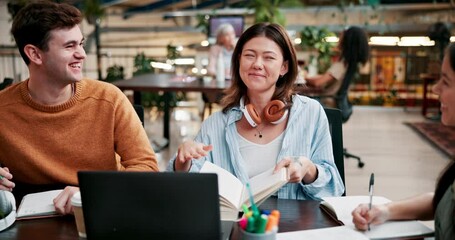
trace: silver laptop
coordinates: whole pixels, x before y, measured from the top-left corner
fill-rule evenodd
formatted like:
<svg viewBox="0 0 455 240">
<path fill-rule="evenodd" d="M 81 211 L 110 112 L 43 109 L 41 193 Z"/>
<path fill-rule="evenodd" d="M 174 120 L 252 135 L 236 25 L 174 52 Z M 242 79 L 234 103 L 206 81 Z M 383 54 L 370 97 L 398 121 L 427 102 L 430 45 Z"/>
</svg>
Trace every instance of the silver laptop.
<svg viewBox="0 0 455 240">
<path fill-rule="evenodd" d="M 200 239 L 226 239 L 229 235 L 232 225 L 228 223 L 223 223 L 223 232 L 221 228 L 218 188 L 216 174 L 189 173 L 172 173 L 89 171 L 82 171 L 78 173 L 87 237 L 89 239 Z"/>
</svg>

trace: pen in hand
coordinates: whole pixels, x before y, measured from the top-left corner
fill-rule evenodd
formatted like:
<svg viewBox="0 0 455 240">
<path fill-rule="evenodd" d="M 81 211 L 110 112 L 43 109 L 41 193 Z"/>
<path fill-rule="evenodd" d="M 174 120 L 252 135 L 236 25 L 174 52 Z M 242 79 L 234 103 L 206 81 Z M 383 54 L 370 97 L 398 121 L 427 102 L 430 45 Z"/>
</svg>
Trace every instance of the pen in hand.
<svg viewBox="0 0 455 240">
<path fill-rule="evenodd" d="M 370 177 L 369 186 L 369 195 L 370 199 L 369 204 L 369 210 L 371 210 L 372 206 L 373 195 L 374 181 L 374 173 L 372 173 Z M 368 223 L 368 230 L 370 230 L 370 223 Z"/>
</svg>

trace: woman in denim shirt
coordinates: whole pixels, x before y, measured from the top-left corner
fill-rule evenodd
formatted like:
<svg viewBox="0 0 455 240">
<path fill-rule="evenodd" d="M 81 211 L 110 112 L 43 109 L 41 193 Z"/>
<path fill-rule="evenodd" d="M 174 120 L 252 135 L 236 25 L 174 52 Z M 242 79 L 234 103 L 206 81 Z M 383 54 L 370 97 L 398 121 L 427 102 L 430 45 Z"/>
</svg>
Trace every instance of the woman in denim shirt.
<svg viewBox="0 0 455 240">
<path fill-rule="evenodd" d="M 201 128 L 194 141 L 186 141 L 179 147 L 178 152 L 168 165 L 168 171 L 183 171 L 198 172 L 205 161 L 209 161 L 229 171 L 244 183 L 254 176 L 274 167 L 276 171 L 284 167 L 288 168 L 289 182 L 276 193 L 279 198 L 292 199 L 320 199 L 327 196 L 341 196 L 344 191 L 343 183 L 334 162 L 328 120 L 322 107 L 317 101 L 292 93 L 297 73 L 297 63 L 295 49 L 284 28 L 276 24 L 258 23 L 246 30 L 239 39 L 233 53 L 232 62 L 232 83 L 222 100 L 223 110 L 214 114 L 204 121 Z"/>
</svg>

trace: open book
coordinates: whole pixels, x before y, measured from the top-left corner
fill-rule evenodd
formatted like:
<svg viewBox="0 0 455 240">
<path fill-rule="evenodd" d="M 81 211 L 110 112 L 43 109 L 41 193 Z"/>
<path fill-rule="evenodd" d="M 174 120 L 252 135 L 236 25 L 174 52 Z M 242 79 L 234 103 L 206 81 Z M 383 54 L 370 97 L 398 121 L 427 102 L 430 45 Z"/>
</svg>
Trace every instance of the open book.
<svg viewBox="0 0 455 240">
<path fill-rule="evenodd" d="M 238 179 L 228 171 L 212 163 L 206 161 L 199 172 L 204 173 L 216 173 L 218 176 L 218 184 L 220 199 L 220 212 L 222 220 L 236 220 L 243 204 L 249 207 L 251 206 L 247 187 Z M 254 202 L 258 205 L 267 199 L 271 195 L 288 182 L 287 169 L 283 167 L 280 172 L 273 174 L 272 175 L 274 167 L 250 179 L 249 184 L 254 198 Z"/>
<path fill-rule="evenodd" d="M 413 220 L 408 220 L 404 221 L 388 221 L 379 225 L 370 225 L 370 231 L 364 231 L 363 233 L 370 239 L 387 239 L 407 237 L 420 237 L 433 236 L 434 231 L 419 221 Z M 355 230 L 355 226 L 352 220 L 352 211 L 360 204 L 365 203 L 369 203 L 369 196 L 347 196 L 345 197 L 329 197 L 323 198 L 323 202 L 321 202 L 321 209 L 323 210 L 335 219 L 339 221 L 346 226 Z M 390 200 L 386 198 L 378 196 L 374 196 L 372 201 L 373 205 L 389 203 Z"/>
<path fill-rule="evenodd" d="M 54 207 L 53 200 L 57 196 L 64 190 L 52 190 L 43 192 L 28 194 L 24 196 L 18 208 L 16 217 L 18 220 L 22 219 L 26 219 L 48 217 L 58 215 Z"/>
</svg>

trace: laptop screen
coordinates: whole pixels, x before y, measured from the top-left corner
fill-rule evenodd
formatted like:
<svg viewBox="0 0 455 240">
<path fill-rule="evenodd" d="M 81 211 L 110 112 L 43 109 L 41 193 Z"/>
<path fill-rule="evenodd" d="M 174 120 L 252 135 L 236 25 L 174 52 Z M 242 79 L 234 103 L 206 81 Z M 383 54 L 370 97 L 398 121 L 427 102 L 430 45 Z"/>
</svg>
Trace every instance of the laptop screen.
<svg viewBox="0 0 455 240">
<path fill-rule="evenodd" d="M 141 172 L 81 171 L 78 174 L 87 239 L 217 239 L 221 237 L 217 174 L 187 173 Z"/>
</svg>

